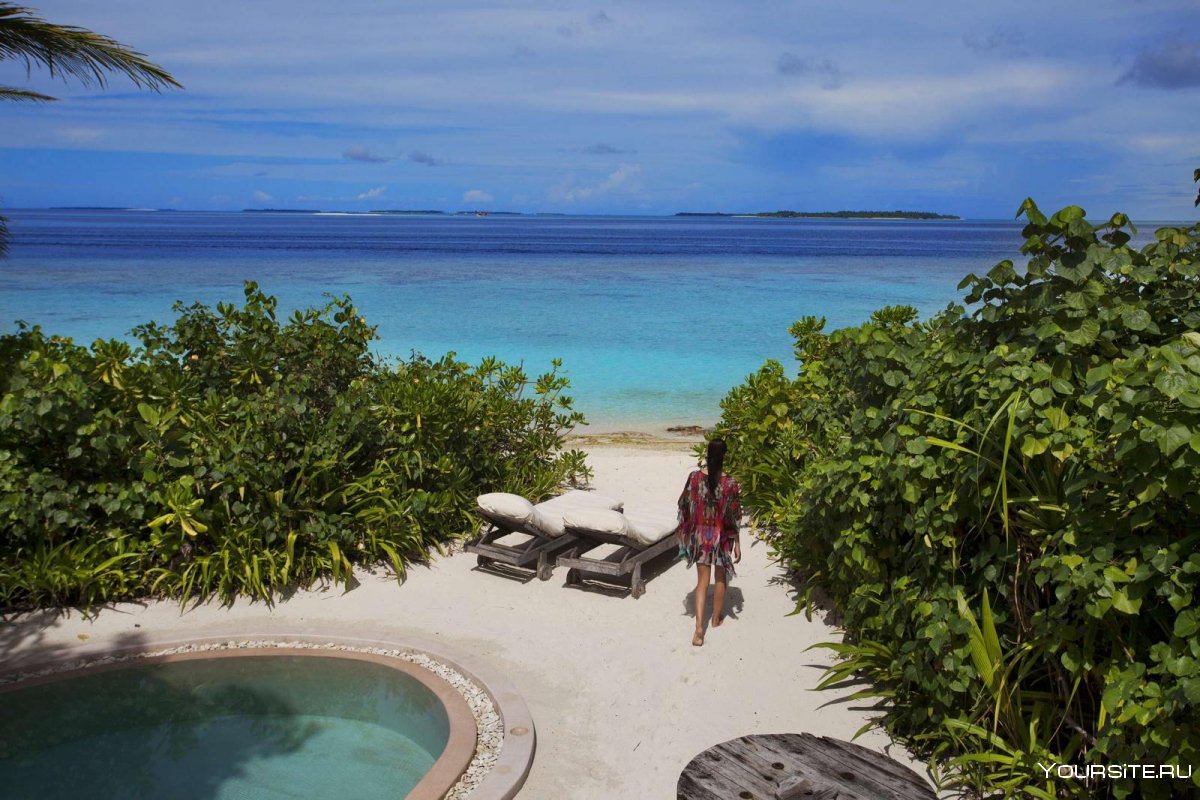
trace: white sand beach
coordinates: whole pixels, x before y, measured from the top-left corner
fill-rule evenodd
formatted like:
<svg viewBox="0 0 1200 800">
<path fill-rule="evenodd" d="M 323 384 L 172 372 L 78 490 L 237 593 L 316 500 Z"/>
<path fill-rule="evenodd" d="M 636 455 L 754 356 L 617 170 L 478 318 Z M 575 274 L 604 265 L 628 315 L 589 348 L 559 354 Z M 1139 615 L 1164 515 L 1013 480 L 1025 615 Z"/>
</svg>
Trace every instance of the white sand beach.
<svg viewBox="0 0 1200 800">
<path fill-rule="evenodd" d="M 679 772 L 699 752 L 722 741 L 753 733 L 808 732 L 849 740 L 868 717 L 863 704 L 839 702 L 835 693 L 812 691 L 830 657 L 822 650 L 805 652 L 811 644 L 837 639 L 836 631 L 815 617 L 787 616 L 795 608 L 794 590 L 769 558 L 766 545 L 745 538 L 739 574 L 729 589 L 726 624 L 709 632 L 704 647 L 692 647 L 689 594 L 695 577 L 680 561 L 648 579 L 646 595 L 637 600 L 613 593 L 564 586 L 562 569 L 550 581 L 520 581 L 477 570 L 475 557 L 462 553 L 413 568 L 402 587 L 384 574 L 360 573 L 357 588 L 302 591 L 274 606 L 242 601 L 228 609 L 215 604 L 181 612 L 177 603 L 121 604 L 87 620 L 77 613 L 0 623 L 8 657 L 43 648 L 63 654 L 130 636 L 211 636 L 337 629 L 347 636 L 415 638 L 444 642 L 448 648 L 482 658 L 519 688 L 532 712 L 538 736 L 536 757 L 521 797 L 531 800 L 600 800 L 673 797 Z M 673 503 L 694 460 L 682 446 L 656 448 L 600 446 L 589 446 L 596 491 L 623 498 L 627 507 Z M 911 763 L 876 730 L 858 739 L 859 743 Z"/>
</svg>

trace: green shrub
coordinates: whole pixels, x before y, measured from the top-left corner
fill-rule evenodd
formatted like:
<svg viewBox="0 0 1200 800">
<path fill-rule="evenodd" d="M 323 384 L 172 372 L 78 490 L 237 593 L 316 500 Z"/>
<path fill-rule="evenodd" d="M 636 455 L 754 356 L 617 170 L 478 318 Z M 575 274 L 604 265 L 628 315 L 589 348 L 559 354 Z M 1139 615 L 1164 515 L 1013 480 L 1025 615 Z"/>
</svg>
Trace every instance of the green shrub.
<svg viewBox="0 0 1200 800">
<path fill-rule="evenodd" d="M 1194 607 L 1200 568 L 1200 227 L 1159 229 L 1152 244 L 1133 250 L 1123 214 L 1096 228 L 1074 206 L 1047 217 L 1026 200 L 1026 269 L 1002 261 L 984 277 L 968 276 L 962 284 L 970 311 L 956 306 L 923 323 L 912 308 L 886 308 L 862 326 L 823 334 L 824 321 L 808 317 L 792 327 L 800 369 L 794 379 L 772 361 L 726 397 L 719 432 L 731 441 L 729 467 L 742 483 L 746 504 L 772 533 L 772 544 L 787 564 L 826 586 L 843 615 L 846 641 L 833 647 L 846 659 L 828 675 L 833 683 L 858 672 L 872 680 L 887 709 L 887 729 L 935 761 L 947 786 L 983 796 L 1190 797 L 1200 784 L 1177 780 L 1047 781 L 1036 763 L 1194 765 L 1200 758 L 1200 615 Z"/>
<path fill-rule="evenodd" d="M 393 364 L 377 361 L 368 350 L 375 333 L 346 298 L 278 320 L 275 300 L 248 282 L 244 307 L 176 306 L 176 323 L 136 327 L 137 350 L 120 341 L 96 341 L 90 349 L 32 327 L 0 338 L 0 610 L 47 604 L 88 604 L 151 594 L 184 598 L 246 594 L 266 599 L 289 584 L 308 584 L 321 576 L 349 582 L 352 564 L 389 563 L 400 577 L 409 563 L 473 527 L 474 495 L 499 488 L 543 498 L 562 482 L 588 478 L 581 452 L 561 452 L 564 432 L 583 420 L 563 392 L 569 384 L 555 369 L 531 382 L 522 370 L 490 359 L 475 367 L 448 356 L 436 361 L 418 356 Z"/>
</svg>

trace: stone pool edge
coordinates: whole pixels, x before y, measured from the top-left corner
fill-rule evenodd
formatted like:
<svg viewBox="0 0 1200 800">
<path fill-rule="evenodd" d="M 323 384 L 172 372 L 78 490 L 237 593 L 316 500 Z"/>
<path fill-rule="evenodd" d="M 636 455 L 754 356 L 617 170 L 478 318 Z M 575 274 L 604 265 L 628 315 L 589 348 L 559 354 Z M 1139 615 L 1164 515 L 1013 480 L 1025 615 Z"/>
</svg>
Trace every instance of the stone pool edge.
<svg viewBox="0 0 1200 800">
<path fill-rule="evenodd" d="M 266 643 L 271 651 L 280 649 L 291 643 L 306 645 L 310 648 L 345 647 L 350 652 L 378 650 L 390 650 L 425 656 L 458 672 L 488 695 L 501 721 L 502 735 L 500 751 L 494 763 L 468 795 L 471 800 L 510 800 L 517 795 L 527 779 L 536 749 L 536 732 L 529 708 L 514 686 L 482 659 L 453 651 L 440 642 L 435 643 L 415 637 L 406 637 L 402 640 L 350 637 L 312 632 L 305 633 L 282 631 L 182 638 L 178 636 L 148 637 L 134 646 L 109 646 L 99 642 L 73 648 L 69 655 L 62 654 L 50 659 L 39 659 L 36 649 L 22 653 L 0 668 L 0 681 L 17 676 L 28 676 L 46 669 L 69 670 L 81 662 L 92 662 L 106 658 L 122 658 L 174 648 L 222 646 L 236 650 L 252 649 L 252 642 Z"/>
</svg>

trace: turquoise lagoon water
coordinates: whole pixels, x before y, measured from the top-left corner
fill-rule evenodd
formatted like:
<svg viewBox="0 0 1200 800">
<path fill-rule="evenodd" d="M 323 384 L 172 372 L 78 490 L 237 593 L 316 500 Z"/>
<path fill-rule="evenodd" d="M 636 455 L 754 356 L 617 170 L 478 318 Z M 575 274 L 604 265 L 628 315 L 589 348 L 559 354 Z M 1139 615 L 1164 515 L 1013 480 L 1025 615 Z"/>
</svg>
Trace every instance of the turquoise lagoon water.
<svg viewBox="0 0 1200 800">
<path fill-rule="evenodd" d="M 339 797 L 386 800 L 404 797 L 432 766 L 448 740 L 448 720 L 442 703 L 418 680 L 380 664 L 346 659 L 282 656 L 259 656 L 185 661 L 127 667 L 0 693 L 0 798 L 11 800 L 95 799 L 150 800 L 322 800 Z"/>
<path fill-rule="evenodd" d="M 881 306 L 905 302 L 929 316 L 960 297 L 956 285 L 967 272 L 983 272 L 1003 258 L 1019 259 L 1020 225 L 1008 222 L 966 221 L 800 220 L 717 218 L 469 217 L 21 210 L 6 212 L 14 239 L 10 259 L 0 262 L 0 330 L 11 331 L 18 318 L 89 344 L 95 337 L 121 337 L 141 321 L 170 321 L 172 301 L 239 301 L 243 279 L 255 280 L 287 309 L 322 303 L 324 293 L 348 293 L 378 331 L 380 353 L 403 356 L 414 350 L 436 356 L 451 350 L 472 361 L 491 354 L 541 372 L 557 356 L 564 360 L 578 406 L 590 417 L 593 431 L 627 427 L 651 429 L 674 423 L 710 423 L 718 417 L 720 397 L 769 357 L 791 363 L 790 323 L 804 315 L 825 316 L 831 328 L 860 323 Z"/>
</svg>

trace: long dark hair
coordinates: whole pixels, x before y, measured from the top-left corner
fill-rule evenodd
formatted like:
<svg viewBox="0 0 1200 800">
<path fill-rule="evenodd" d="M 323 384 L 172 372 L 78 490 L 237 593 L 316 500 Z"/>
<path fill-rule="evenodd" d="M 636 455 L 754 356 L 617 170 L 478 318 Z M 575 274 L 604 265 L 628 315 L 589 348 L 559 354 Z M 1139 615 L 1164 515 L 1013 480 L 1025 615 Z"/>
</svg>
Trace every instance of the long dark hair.
<svg viewBox="0 0 1200 800">
<path fill-rule="evenodd" d="M 707 480 L 710 496 L 715 497 L 717 493 L 727 448 L 725 441 L 720 438 L 714 438 L 708 442 L 706 462 L 708 471 Z"/>
</svg>

